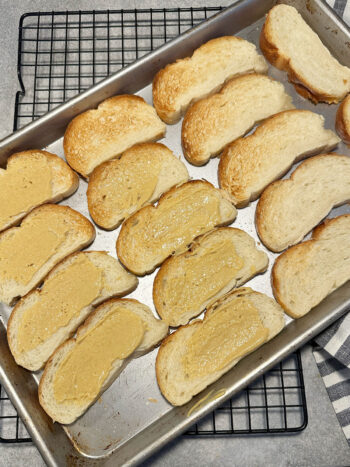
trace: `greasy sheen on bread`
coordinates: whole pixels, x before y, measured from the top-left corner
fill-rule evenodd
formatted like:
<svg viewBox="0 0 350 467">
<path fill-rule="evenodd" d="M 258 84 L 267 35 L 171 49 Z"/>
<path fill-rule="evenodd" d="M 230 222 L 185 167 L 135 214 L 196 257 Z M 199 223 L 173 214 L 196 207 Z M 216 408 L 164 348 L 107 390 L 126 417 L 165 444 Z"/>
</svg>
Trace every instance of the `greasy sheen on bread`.
<svg viewBox="0 0 350 467">
<path fill-rule="evenodd" d="M 257 274 L 265 271 L 268 265 L 268 258 L 265 252 L 257 249 L 253 238 L 242 230 L 229 227 L 222 227 L 196 238 L 191 245 L 189 250 L 179 255 L 173 256 L 166 260 L 160 268 L 155 278 L 153 286 L 153 300 L 157 311 L 161 318 L 171 326 L 177 326 L 187 324 L 190 319 L 198 315 L 213 302 L 232 289 L 240 286 Z"/>
<path fill-rule="evenodd" d="M 236 210 L 227 194 L 206 181 L 202 180 L 194 180 L 171 189 L 161 197 L 157 206 L 145 206 L 127 219 L 123 224 L 117 240 L 117 253 L 120 260 L 130 271 L 138 275 L 143 275 L 151 272 L 166 259 L 170 256 L 187 250 L 194 238 L 211 230 L 215 227 L 230 224 L 236 216 Z"/>
<path fill-rule="evenodd" d="M 145 142 L 156 141 L 164 136 L 166 129 L 165 125 L 159 118 L 154 108 L 145 102 L 144 98 L 134 95 L 120 95 L 105 99 L 97 108 L 86 111 L 74 118 L 67 127 L 64 137 L 64 150 L 66 159 L 70 166 L 84 177 L 88 178 L 94 168 L 106 161 L 119 157 L 122 153 L 135 144 Z"/>
<path fill-rule="evenodd" d="M 293 108 L 291 97 L 286 93 L 283 85 L 267 76 L 255 73 L 238 77 L 227 82 L 219 92 L 194 103 L 187 112 L 184 118 L 182 126 L 182 144 L 185 157 L 192 165 L 201 166 L 208 162 L 210 158 L 219 155 L 228 144 L 247 133 L 255 124 L 278 112 Z"/>
<path fill-rule="evenodd" d="M 218 90 L 227 80 L 240 75 L 253 72 L 260 73 L 266 73 L 268 68 L 267 64 L 263 56 L 259 55 L 254 44 L 235 36 L 223 36 L 211 40 L 202 45 L 194 51 L 191 57 L 186 57 L 168 65 L 157 73 L 153 81 L 153 104 L 160 118 L 168 124 L 173 124 L 178 122 L 190 104 Z"/>
</svg>

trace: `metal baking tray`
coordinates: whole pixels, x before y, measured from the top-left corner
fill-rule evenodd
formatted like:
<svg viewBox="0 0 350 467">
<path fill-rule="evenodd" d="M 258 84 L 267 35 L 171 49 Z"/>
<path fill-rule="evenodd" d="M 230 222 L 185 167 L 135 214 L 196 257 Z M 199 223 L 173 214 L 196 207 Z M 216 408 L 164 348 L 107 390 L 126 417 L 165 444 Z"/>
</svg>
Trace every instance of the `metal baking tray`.
<svg viewBox="0 0 350 467">
<path fill-rule="evenodd" d="M 245 358 L 233 369 L 183 407 L 174 408 L 164 400 L 157 386 L 154 366 L 157 349 L 145 356 L 131 362 L 116 381 L 80 419 L 68 427 L 53 423 L 40 407 L 37 396 L 37 382 L 41 375 L 34 375 L 16 365 L 8 349 L 6 337 L 6 324 L 11 308 L 0 305 L 0 380 L 18 411 L 47 464 L 51 466 L 70 465 L 104 466 L 130 465 L 139 463 L 212 410 L 332 323 L 350 308 L 350 284 L 346 283 L 307 315 L 296 321 L 286 318 L 286 328 L 271 341 Z M 151 103 L 151 81 L 156 72 L 168 63 L 192 53 L 193 49 L 212 38 L 227 34 L 236 34 L 257 44 L 265 13 L 277 2 L 273 0 L 241 0 L 197 27 L 151 53 L 77 97 L 64 104 L 0 142 L 0 163 L 4 166 L 9 155 L 13 152 L 34 147 L 42 147 L 63 157 L 62 136 L 69 121 L 79 113 L 93 107 L 106 98 L 119 93 L 137 93 Z M 322 0 L 292 0 L 283 2 L 295 5 L 338 59 L 350 67 L 350 31 Z M 327 128 L 334 128 L 336 106 L 323 104 L 315 106 L 298 95 L 287 81 L 286 74 L 270 66 L 269 75 L 283 82 L 297 108 L 305 108 L 325 115 Z M 245 230 L 258 241 L 254 225 L 255 202 L 249 207 L 239 211 L 234 226 Z M 90 249 L 103 249 L 115 256 L 115 242 L 119 231 L 108 232 L 97 229 L 96 239 Z M 217 171 L 218 159 L 213 159 L 204 167 L 193 167 L 186 163 L 192 178 L 204 178 L 217 185 Z M 153 274 L 140 279 L 140 284 L 131 296 L 140 300 L 154 309 L 152 301 Z M 180 141 L 181 123 L 167 128 L 167 135 L 162 141 L 183 159 Z M 82 179 L 77 193 L 63 202 L 88 216 L 85 193 L 87 185 Z M 270 269 L 276 256 L 269 251 L 270 267 L 266 273 L 251 280 L 248 285 L 271 296 Z M 188 416 L 189 410 L 210 391 L 225 393 L 218 398 L 209 402 Z M 332 210 L 331 217 L 349 211 L 349 205 Z M 350 150 L 340 143 L 338 152 L 350 155 Z"/>
</svg>

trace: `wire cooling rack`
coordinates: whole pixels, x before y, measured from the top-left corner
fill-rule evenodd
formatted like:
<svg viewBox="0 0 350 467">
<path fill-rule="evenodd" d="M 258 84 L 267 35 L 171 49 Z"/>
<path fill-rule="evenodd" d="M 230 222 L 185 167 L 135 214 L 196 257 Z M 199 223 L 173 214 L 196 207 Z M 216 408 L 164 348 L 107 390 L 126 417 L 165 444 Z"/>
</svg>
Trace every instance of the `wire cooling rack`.
<svg viewBox="0 0 350 467">
<path fill-rule="evenodd" d="M 39 13 L 29 13 L 22 16 L 19 23 L 18 75 L 21 90 L 16 93 L 14 124 L 15 130 L 36 119 L 50 110 L 166 42 L 220 11 L 221 7 L 201 7 L 203 8 L 86 11 Z M 284 433 L 301 431 L 307 426 L 307 410 L 304 383 L 300 355 L 298 351 L 192 428 L 186 435 L 224 435 L 258 433 Z M 5 392 L 0 385 L 0 441 L 9 443 L 30 441 L 30 437 Z"/>
</svg>

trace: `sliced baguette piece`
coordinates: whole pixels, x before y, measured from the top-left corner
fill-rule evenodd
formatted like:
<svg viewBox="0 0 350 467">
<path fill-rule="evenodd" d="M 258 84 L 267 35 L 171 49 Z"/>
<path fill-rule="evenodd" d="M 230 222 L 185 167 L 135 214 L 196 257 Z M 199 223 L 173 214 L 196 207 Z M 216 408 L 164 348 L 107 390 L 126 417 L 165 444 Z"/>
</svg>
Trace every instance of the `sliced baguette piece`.
<svg viewBox="0 0 350 467">
<path fill-rule="evenodd" d="M 8 304 L 12 303 L 15 298 L 23 296 L 39 284 L 51 269 L 66 256 L 89 245 L 95 239 L 95 229 L 91 222 L 78 212 L 66 206 L 47 204 L 36 208 L 24 218 L 20 226 L 10 228 L 0 234 L 0 300 Z"/>
<path fill-rule="evenodd" d="M 249 288 L 240 288 L 223 297 L 209 307 L 203 320 L 196 320 L 189 324 L 181 327 L 164 340 L 159 349 L 156 362 L 156 374 L 159 387 L 164 397 L 173 405 L 180 406 L 191 400 L 193 396 L 199 393 L 209 385 L 214 382 L 236 365 L 238 361 L 264 343 L 259 343 L 236 358 L 232 354 L 230 360 L 222 367 L 213 371 L 200 371 L 205 374 L 194 375 L 190 372 L 202 370 L 200 366 L 193 360 L 193 368 L 188 373 L 183 362 L 190 350 L 194 335 L 215 315 L 224 313 L 223 309 L 229 307 L 232 311 L 235 306 L 242 306 L 238 303 L 243 299 L 247 306 L 253 306 L 258 312 L 261 323 L 267 331 L 266 341 L 270 340 L 284 328 L 284 314 L 282 308 L 271 298 L 261 293 L 256 292 Z M 230 330 L 233 324 L 242 319 L 242 325 L 244 330 L 244 310 L 237 310 L 233 317 L 228 314 L 221 325 L 212 325 L 211 339 L 219 338 L 217 349 L 219 359 L 222 354 L 227 354 L 233 345 L 242 340 L 229 335 L 223 336 L 225 320 L 227 323 L 226 328 Z M 209 358 L 202 354 L 198 356 L 198 360 Z M 245 337 L 250 335 L 252 326 L 248 332 L 246 327 Z"/>
<path fill-rule="evenodd" d="M 186 159 L 193 165 L 200 166 L 208 162 L 210 158 L 219 155 L 226 145 L 247 133 L 257 123 L 278 112 L 293 108 L 291 97 L 285 91 L 283 85 L 267 76 L 259 74 L 249 74 L 233 79 L 226 83 L 219 93 L 212 95 L 193 104 L 186 113 L 182 126 L 182 145 Z"/>
<path fill-rule="evenodd" d="M 340 140 L 334 132 L 324 129 L 324 117 L 306 110 L 290 110 L 274 115 L 261 124 L 252 135 L 240 139 L 229 145 L 225 150 L 220 160 L 218 172 L 220 187 L 231 194 L 237 207 L 242 208 L 248 205 L 250 201 L 257 199 L 267 185 L 284 175 L 295 162 L 319 152 L 332 150 Z"/>
<path fill-rule="evenodd" d="M 350 145 L 350 94 L 343 101 L 338 108 L 336 115 L 336 130 L 339 135 L 346 144 Z"/>
<path fill-rule="evenodd" d="M 157 208 L 151 205 L 142 208 L 126 220 L 123 224 L 117 240 L 117 253 L 120 260 L 129 270 L 137 275 L 144 275 L 150 273 L 167 258 L 171 255 L 186 251 L 194 238 L 211 230 L 215 227 L 229 224 L 236 218 L 236 210 L 227 194 L 221 190 L 217 189 L 207 181 L 201 180 L 193 180 L 171 189 L 160 198 Z"/>
<path fill-rule="evenodd" d="M 161 318 L 171 326 L 185 325 L 192 318 L 198 315 L 212 303 L 234 288 L 239 287 L 255 275 L 265 271 L 268 265 L 268 258 L 266 253 L 257 249 L 253 238 L 242 230 L 229 227 L 222 227 L 196 238 L 187 252 L 170 258 L 163 263 L 155 278 L 153 286 L 153 300 L 157 311 Z"/>
<path fill-rule="evenodd" d="M 37 289 L 29 293 L 18 302 L 12 312 L 8 323 L 7 332 L 9 346 L 17 364 L 31 371 L 36 371 L 43 367 L 56 348 L 72 335 L 93 309 L 97 305 L 110 297 L 126 295 L 136 288 L 138 281 L 136 277 L 126 271 L 117 260 L 103 251 L 90 251 L 73 253 L 56 266 L 46 277 L 41 289 Z M 23 338 L 28 340 L 23 344 Z M 76 298 L 80 296 L 80 301 Z"/>
<path fill-rule="evenodd" d="M 119 95 L 107 99 L 100 104 L 97 109 L 88 110 L 74 118 L 67 127 L 64 137 L 64 150 L 66 159 L 70 166 L 84 177 L 88 178 L 94 168 L 104 162 L 120 156 L 126 150 L 137 143 L 155 141 L 165 136 L 166 127 L 157 115 L 155 109 L 142 98 L 134 95 Z"/>
<path fill-rule="evenodd" d="M 189 176 L 185 165 L 165 145 L 158 143 L 142 143 L 134 146 L 125 152 L 119 160 L 110 161 L 100 165 L 93 171 L 89 179 L 87 194 L 89 212 L 95 223 L 105 229 L 111 230 L 117 228 L 123 220 L 145 205 L 157 201 L 162 194 L 174 186 L 187 181 Z"/>
<path fill-rule="evenodd" d="M 293 173 L 289 179 L 275 182 L 266 188 L 259 201 L 256 211 L 256 225 L 259 236 L 266 247 L 275 252 L 279 252 L 297 243 L 320 222 L 326 217 L 332 208 L 350 201 L 350 157 L 336 154 L 323 154 L 312 158 L 302 163 Z"/>
<path fill-rule="evenodd" d="M 310 240 L 291 247 L 279 256 L 275 262 L 272 271 L 272 285 L 275 298 L 289 315 L 294 318 L 298 318 L 306 314 L 314 307 L 320 303 L 323 299 L 350 279 L 350 215 L 343 215 L 326 221 L 315 229 Z"/>
<path fill-rule="evenodd" d="M 147 306 L 133 299 L 112 299 L 105 302 L 92 312 L 84 324 L 78 329 L 76 338 L 70 339 L 60 346 L 52 356 L 46 366 L 39 385 L 39 402 L 43 408 L 53 420 L 65 424 L 69 424 L 73 422 L 85 412 L 114 381 L 130 361 L 148 352 L 164 338 L 168 331 L 168 326 L 160 320 L 155 318 Z M 113 326 L 115 337 L 107 335 L 104 344 L 100 349 L 111 362 L 110 370 L 106 376 L 92 371 L 89 377 L 101 380 L 102 385 L 97 393 L 88 395 L 81 403 L 75 403 L 73 393 L 72 400 L 58 401 L 55 396 L 55 378 L 66 358 L 74 353 L 83 339 L 95 332 L 104 320 L 114 314 L 120 313 L 121 310 L 126 310 L 138 316 L 142 321 L 144 334 L 140 342 L 134 350 L 123 359 L 117 358 L 113 360 L 114 355 L 111 349 L 114 342 L 124 336 L 118 335 L 118 329 Z M 75 376 L 76 380 L 83 376 L 77 372 Z M 93 363 L 96 354 L 96 350 L 91 356 Z"/>
<path fill-rule="evenodd" d="M 79 177 L 61 158 L 48 152 L 37 149 L 33 149 L 13 154 L 8 158 L 6 169 L 0 169 L 0 231 L 17 224 L 27 214 L 36 207 L 47 202 L 54 203 L 58 202 L 74 193 L 78 187 L 79 183 Z"/>
<path fill-rule="evenodd" d="M 191 103 L 218 91 L 225 81 L 239 75 L 253 72 L 266 73 L 268 68 L 266 61 L 257 51 L 255 45 L 241 38 L 232 36 L 224 36 L 210 40 L 196 49 L 191 57 L 186 57 L 168 65 L 157 73 L 153 82 L 153 103 L 160 118 L 168 124 L 173 124 L 178 122 Z"/>
<path fill-rule="evenodd" d="M 288 77 L 295 87 L 298 93 L 314 102 L 336 103 L 342 100 L 350 90 L 350 69 L 342 65 L 334 58 L 315 32 L 310 27 L 294 7 L 283 4 L 272 7 L 268 14 L 260 36 L 260 47 L 263 53 L 270 63 L 280 69 L 288 72 Z"/>
</svg>

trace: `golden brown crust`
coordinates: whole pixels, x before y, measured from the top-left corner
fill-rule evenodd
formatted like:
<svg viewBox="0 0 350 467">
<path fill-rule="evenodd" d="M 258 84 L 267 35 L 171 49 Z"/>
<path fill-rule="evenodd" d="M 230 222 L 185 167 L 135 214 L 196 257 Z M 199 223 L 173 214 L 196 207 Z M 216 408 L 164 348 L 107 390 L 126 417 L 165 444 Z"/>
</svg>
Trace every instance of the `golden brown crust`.
<svg viewBox="0 0 350 467">
<path fill-rule="evenodd" d="M 338 134 L 346 144 L 350 145 L 350 126 L 349 122 L 346 121 L 345 116 L 345 112 L 346 106 L 350 105 L 350 95 L 344 99 L 340 105 L 337 110 L 336 117 L 335 127 Z"/>
</svg>

